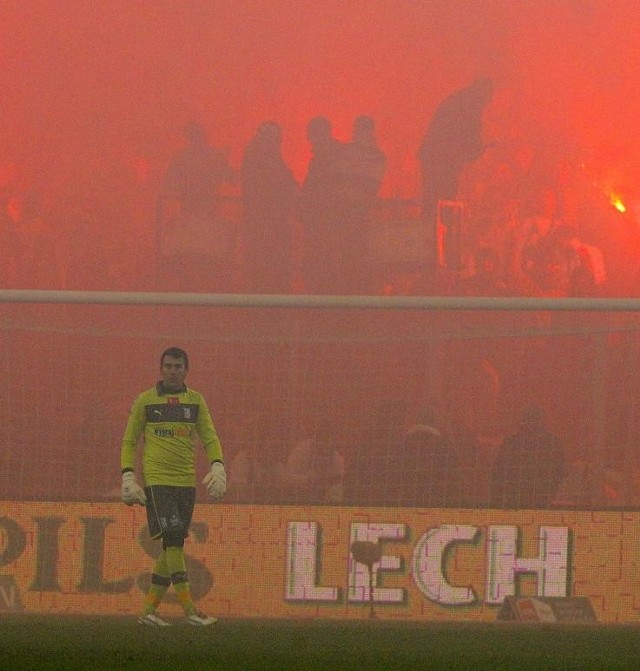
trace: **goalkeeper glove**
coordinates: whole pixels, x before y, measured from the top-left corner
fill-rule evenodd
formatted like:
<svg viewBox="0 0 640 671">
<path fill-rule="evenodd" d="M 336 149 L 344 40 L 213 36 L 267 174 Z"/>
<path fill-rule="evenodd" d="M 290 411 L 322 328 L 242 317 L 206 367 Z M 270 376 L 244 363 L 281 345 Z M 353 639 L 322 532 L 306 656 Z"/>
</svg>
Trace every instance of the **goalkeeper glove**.
<svg viewBox="0 0 640 671">
<path fill-rule="evenodd" d="M 121 498 L 124 503 L 129 506 L 133 505 L 137 503 L 144 506 L 147 502 L 146 496 L 143 488 L 138 484 L 132 471 L 127 471 L 122 474 L 121 494 Z"/>
<path fill-rule="evenodd" d="M 203 478 L 203 483 L 206 487 L 208 494 L 215 499 L 220 499 L 226 494 L 226 474 L 224 464 L 220 462 L 215 462 L 211 464 L 211 471 Z"/>
</svg>

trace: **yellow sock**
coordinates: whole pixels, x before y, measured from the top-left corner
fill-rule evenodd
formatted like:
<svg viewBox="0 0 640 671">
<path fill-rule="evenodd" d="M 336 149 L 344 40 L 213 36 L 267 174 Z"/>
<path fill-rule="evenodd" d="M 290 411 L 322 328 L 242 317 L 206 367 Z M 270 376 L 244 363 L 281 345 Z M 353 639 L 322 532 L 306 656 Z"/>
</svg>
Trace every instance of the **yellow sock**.
<svg viewBox="0 0 640 671">
<path fill-rule="evenodd" d="M 144 599 L 143 606 L 143 614 L 154 613 L 159 606 L 169 586 L 157 585 L 152 583 Z"/>
<path fill-rule="evenodd" d="M 189 583 L 186 581 L 173 584 L 178 599 L 185 612 L 187 614 L 194 610 L 195 606 L 191 596 Z"/>
<path fill-rule="evenodd" d="M 151 584 L 147 593 L 145 596 L 143 606 L 143 614 L 148 614 L 156 611 L 171 583 L 171 581 L 168 570 L 165 550 L 163 550 L 155 563 L 151 580 Z"/>
<path fill-rule="evenodd" d="M 185 555 L 182 547 L 168 547 L 166 550 L 166 558 L 168 570 L 171 577 L 171 582 L 175 590 L 178 599 L 185 612 L 188 613 L 194 609 L 194 604 L 191 596 L 190 587 L 187 577 Z"/>
</svg>

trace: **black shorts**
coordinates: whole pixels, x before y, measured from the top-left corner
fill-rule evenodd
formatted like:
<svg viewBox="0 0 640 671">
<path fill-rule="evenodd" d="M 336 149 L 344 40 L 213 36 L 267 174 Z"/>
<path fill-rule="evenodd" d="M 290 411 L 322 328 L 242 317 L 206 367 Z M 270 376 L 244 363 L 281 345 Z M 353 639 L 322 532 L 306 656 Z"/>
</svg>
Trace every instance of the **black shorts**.
<svg viewBox="0 0 640 671">
<path fill-rule="evenodd" d="M 144 488 L 147 498 L 146 508 L 149 531 L 151 538 L 156 539 L 162 537 L 165 533 L 173 531 L 180 531 L 185 539 L 187 537 L 190 526 L 196 498 L 196 487 L 182 487 L 162 485 L 152 485 Z"/>
</svg>

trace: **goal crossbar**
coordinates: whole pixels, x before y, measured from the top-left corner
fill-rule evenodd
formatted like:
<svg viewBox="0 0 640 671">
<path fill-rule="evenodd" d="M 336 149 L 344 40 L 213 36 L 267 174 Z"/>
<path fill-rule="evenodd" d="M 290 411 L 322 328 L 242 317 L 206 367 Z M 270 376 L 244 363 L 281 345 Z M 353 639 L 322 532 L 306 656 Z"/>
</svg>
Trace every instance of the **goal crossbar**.
<svg viewBox="0 0 640 671">
<path fill-rule="evenodd" d="M 162 292 L 67 291 L 61 290 L 0 290 L 0 303 L 71 304 L 86 304 L 187 306 L 247 308 L 353 309 L 376 310 L 432 310 L 465 311 L 561 311 L 602 312 L 640 312 L 640 298 L 593 298 L 505 297 L 399 296 L 356 295 L 236 294 Z"/>
</svg>

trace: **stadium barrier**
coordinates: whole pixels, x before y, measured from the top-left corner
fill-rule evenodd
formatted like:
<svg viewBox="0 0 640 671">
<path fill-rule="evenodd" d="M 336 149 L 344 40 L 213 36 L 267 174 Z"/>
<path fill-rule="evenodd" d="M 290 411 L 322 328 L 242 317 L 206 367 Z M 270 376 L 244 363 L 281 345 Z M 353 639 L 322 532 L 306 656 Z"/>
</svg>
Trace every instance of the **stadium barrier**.
<svg viewBox="0 0 640 671">
<path fill-rule="evenodd" d="M 590 600 L 597 620 L 603 623 L 638 623 L 635 570 L 640 514 L 619 511 L 593 512 L 543 511 L 362 509 L 322 506 L 252 506 L 219 504 L 197 505 L 191 537 L 187 540 L 188 569 L 194 597 L 207 612 L 224 617 L 368 619 L 371 600 L 379 619 L 494 621 L 507 596 L 582 597 Z M 1 502 L 0 612 L 137 615 L 150 577 L 149 572 L 157 545 L 148 539 L 144 509 L 120 504 Z M 355 540 L 378 544 L 381 559 L 374 564 L 373 593 L 370 593 L 368 568 L 354 559 L 351 549 Z M 181 610 L 170 593 L 161 610 L 169 616 L 178 616 Z"/>
</svg>

